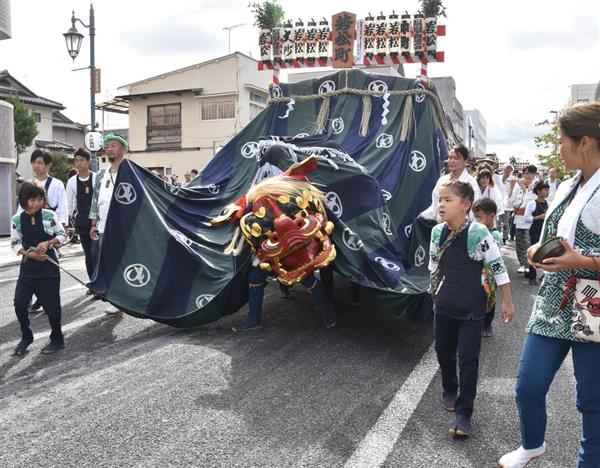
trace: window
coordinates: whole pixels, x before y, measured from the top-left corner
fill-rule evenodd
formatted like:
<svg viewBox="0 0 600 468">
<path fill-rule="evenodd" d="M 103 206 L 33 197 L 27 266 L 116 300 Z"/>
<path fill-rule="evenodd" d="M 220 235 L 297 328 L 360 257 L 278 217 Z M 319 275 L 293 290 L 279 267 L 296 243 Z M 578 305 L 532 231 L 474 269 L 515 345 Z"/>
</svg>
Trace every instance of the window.
<svg viewBox="0 0 600 468">
<path fill-rule="evenodd" d="M 33 117 L 36 123 L 41 123 L 41 113 L 37 112 L 31 112 L 31 114 Z"/>
<path fill-rule="evenodd" d="M 250 96 L 249 115 L 250 119 L 254 118 L 266 107 L 267 101 L 267 96 L 259 94 L 254 92 L 250 92 Z"/>
<path fill-rule="evenodd" d="M 181 104 L 172 104 L 148 106 L 147 143 L 147 149 L 164 149 L 181 148 Z"/>
<path fill-rule="evenodd" d="M 236 111 L 235 107 L 236 105 L 236 101 L 233 97 L 229 99 L 209 100 L 202 100 L 201 105 L 201 120 L 210 120 L 231 119 L 235 118 Z"/>
</svg>

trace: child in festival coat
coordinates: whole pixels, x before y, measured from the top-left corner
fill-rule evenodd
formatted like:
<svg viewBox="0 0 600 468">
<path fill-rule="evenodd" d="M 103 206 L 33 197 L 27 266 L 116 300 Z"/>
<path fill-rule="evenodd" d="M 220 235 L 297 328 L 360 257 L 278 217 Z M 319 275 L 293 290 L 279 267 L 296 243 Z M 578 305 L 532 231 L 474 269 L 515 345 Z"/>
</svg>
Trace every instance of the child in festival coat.
<svg viewBox="0 0 600 468">
<path fill-rule="evenodd" d="M 503 295 L 502 316 L 506 323 L 512 321 L 514 314 L 508 275 L 498 247 L 485 225 L 468 220 L 474 197 L 473 188 L 467 183 L 454 180 L 442 185 L 439 196 L 439 217 L 443 221 L 432 229 L 430 250 L 431 292 L 434 304 L 435 347 L 441 370 L 443 391 L 442 398 L 444 406 L 447 410 L 455 412 L 455 420 L 449 428 L 450 433 L 459 437 L 469 436 L 471 431 L 471 420 L 476 392 L 481 338 L 487 307 L 487 300 L 482 281 L 484 262 L 489 266 Z M 457 353 L 459 373 L 457 378 Z"/>
<path fill-rule="evenodd" d="M 33 340 L 33 333 L 30 326 L 28 309 L 33 293 L 38 298 L 48 318 L 51 327 L 50 342 L 43 348 L 42 353 L 49 354 L 64 349 L 64 340 L 61 328 L 60 275 L 58 267 L 47 260 L 46 255 L 58 263 L 58 257 L 55 247 L 66 241 L 65 231 L 55 212 L 42 208 L 45 203 L 45 192 L 43 187 L 31 182 L 24 182 L 20 189 L 18 199 L 23 211 L 13 216 L 11 226 L 11 247 L 14 252 L 23 257 L 16 286 L 14 300 L 15 312 L 20 325 L 22 337 L 14 351 L 14 355 L 23 355 Z"/>
<path fill-rule="evenodd" d="M 489 198 L 480 198 L 475 201 L 472 209 L 475 220 L 487 227 L 499 249 L 503 246 L 502 235 L 496 227 L 497 205 L 493 199 Z M 492 323 L 495 317 L 495 303 L 490 305 L 485 316 L 484 327 L 482 334 L 483 337 L 491 337 L 493 334 L 492 327 Z M 495 283 L 488 286 L 494 291 L 497 289 Z M 494 281 L 492 277 L 491 279 L 492 283 Z"/>
</svg>

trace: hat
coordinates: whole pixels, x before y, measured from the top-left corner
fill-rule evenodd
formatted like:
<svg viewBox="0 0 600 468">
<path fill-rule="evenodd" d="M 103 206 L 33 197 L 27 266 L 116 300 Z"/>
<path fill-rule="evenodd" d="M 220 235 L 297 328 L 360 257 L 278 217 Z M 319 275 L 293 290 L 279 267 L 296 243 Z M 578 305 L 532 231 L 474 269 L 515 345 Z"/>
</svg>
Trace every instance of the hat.
<svg viewBox="0 0 600 468">
<path fill-rule="evenodd" d="M 121 136 L 116 134 L 109 134 L 104 137 L 103 144 L 105 146 L 107 145 L 109 141 L 116 141 L 121 144 L 124 148 L 126 151 L 128 148 L 128 144 L 126 140 Z"/>
</svg>

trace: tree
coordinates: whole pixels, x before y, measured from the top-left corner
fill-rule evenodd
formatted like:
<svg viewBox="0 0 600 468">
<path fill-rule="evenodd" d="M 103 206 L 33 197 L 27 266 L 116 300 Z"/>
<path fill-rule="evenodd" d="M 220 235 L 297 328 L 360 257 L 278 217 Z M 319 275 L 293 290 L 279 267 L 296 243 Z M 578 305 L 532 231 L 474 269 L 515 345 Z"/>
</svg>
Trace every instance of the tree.
<svg viewBox="0 0 600 468">
<path fill-rule="evenodd" d="M 68 179 L 68 175 L 69 171 L 73 168 L 73 164 L 66 154 L 59 152 L 53 152 L 52 155 L 53 159 L 53 163 L 50 172 L 51 176 L 61 180 L 65 185 Z"/>
<path fill-rule="evenodd" d="M 534 137 L 534 141 L 537 147 L 541 149 L 544 153 L 537 156 L 541 166 L 547 169 L 554 168 L 556 169 L 560 178 L 564 177 L 565 173 L 564 163 L 558 151 L 558 123 L 555 118 L 552 122 L 547 119 L 536 124 L 537 127 L 550 126 L 550 131 L 547 133 L 540 136 Z"/>
<path fill-rule="evenodd" d="M 11 96 L 6 99 L 14 108 L 13 112 L 14 124 L 14 137 L 17 154 L 17 166 L 18 168 L 20 154 L 24 152 L 26 148 L 32 144 L 35 136 L 39 133 L 35 119 L 30 113 L 21 100 L 15 96 Z"/>
<path fill-rule="evenodd" d="M 261 29 L 272 29 L 281 25 L 285 14 L 282 6 L 277 3 L 277 0 L 266 0 L 261 3 L 255 2 L 248 5 L 255 17 L 255 21 L 254 25 Z"/>
<path fill-rule="evenodd" d="M 446 17 L 446 9 L 443 5 L 441 0 L 420 0 L 421 7 L 421 11 L 425 17 L 436 17 L 441 16 Z"/>
</svg>

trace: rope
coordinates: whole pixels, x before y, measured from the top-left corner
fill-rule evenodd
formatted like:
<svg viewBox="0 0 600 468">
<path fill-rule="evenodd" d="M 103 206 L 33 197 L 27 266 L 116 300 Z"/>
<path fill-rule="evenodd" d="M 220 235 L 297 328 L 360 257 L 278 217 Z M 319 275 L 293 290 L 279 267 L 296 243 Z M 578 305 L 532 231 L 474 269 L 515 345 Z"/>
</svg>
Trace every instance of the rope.
<svg viewBox="0 0 600 468">
<path fill-rule="evenodd" d="M 286 103 L 293 99 L 298 102 L 313 100 L 324 98 L 329 98 L 345 94 L 351 94 L 361 96 L 367 96 L 382 97 L 386 92 L 373 91 L 362 89 L 358 89 L 345 87 L 338 90 L 328 91 L 320 94 L 304 95 L 285 96 L 269 99 L 268 103 L 269 105 L 282 103 Z M 445 135 L 448 136 L 448 127 L 447 129 L 443 108 L 436 95 L 431 91 L 419 88 L 404 90 L 397 90 L 387 91 L 388 94 L 394 96 L 410 96 L 423 95 L 429 97 L 433 102 L 435 111 L 440 125 Z"/>
</svg>

